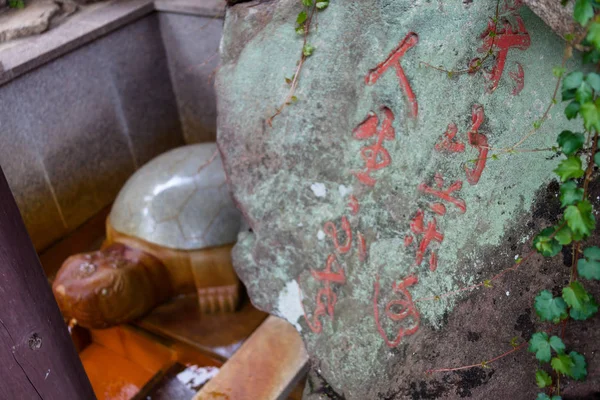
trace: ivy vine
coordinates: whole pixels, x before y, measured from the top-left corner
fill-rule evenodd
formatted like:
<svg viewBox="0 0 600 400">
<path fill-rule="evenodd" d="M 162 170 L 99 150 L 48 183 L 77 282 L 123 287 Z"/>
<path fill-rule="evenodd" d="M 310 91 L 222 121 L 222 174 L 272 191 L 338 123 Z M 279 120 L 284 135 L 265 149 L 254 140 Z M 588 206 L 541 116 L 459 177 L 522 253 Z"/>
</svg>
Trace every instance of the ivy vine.
<svg viewBox="0 0 600 400">
<path fill-rule="evenodd" d="M 556 297 L 548 290 L 543 290 L 535 297 L 534 308 L 540 320 L 561 325 L 559 337 L 542 331 L 534 333 L 529 342 L 528 350 L 534 354 L 540 365 L 535 374 L 537 386 L 547 391 L 538 394 L 537 400 L 560 400 L 560 377 L 583 381 L 588 375 L 585 356 L 573 350 L 568 351 L 564 341 L 565 330 L 569 320 L 588 320 L 598 312 L 599 305 L 585 287 L 585 280 L 600 280 L 600 248 L 583 244 L 597 227 L 593 212 L 594 208 L 589 199 L 589 188 L 595 165 L 600 167 L 600 153 L 598 149 L 598 137 L 600 130 L 600 75 L 594 72 L 573 71 L 567 74 L 564 67 L 554 69 L 555 76 L 562 80 L 562 101 L 568 103 L 565 109 L 565 117 L 570 120 L 580 117 L 583 121 L 581 132 L 562 131 L 557 138 L 557 148 L 564 158 L 554 171 L 561 183 L 559 191 L 563 215 L 559 223 L 543 230 L 535 237 L 533 244 L 536 251 L 546 257 L 554 257 L 566 246 L 572 246 L 572 266 L 569 282 Z M 600 60 L 600 0 L 577 0 L 574 7 L 574 18 L 586 31 L 577 39 L 573 33 L 567 37 L 567 56 L 571 56 L 573 46 L 584 50 L 582 58 L 583 63 L 597 64 Z"/>
<path fill-rule="evenodd" d="M 310 57 L 316 49 L 309 41 L 309 36 L 313 29 L 316 13 L 325 10 L 329 5 L 329 0 L 300 0 L 303 9 L 297 15 L 295 32 L 303 38 L 301 53 L 294 75 L 290 78 L 286 77 L 285 81 L 290 87 L 288 92 L 281 105 L 277 108 L 272 116 L 267 119 L 268 126 L 272 126 L 273 119 L 281 113 L 285 107 L 297 101 L 295 94 L 299 81 L 302 69 L 308 57 Z"/>
</svg>

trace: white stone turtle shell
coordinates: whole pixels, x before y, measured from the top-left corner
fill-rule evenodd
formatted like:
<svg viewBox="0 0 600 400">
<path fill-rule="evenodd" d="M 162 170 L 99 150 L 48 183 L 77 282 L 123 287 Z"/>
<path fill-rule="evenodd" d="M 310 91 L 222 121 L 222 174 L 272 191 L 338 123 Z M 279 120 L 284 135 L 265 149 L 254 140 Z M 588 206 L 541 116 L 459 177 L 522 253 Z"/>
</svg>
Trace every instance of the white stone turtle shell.
<svg viewBox="0 0 600 400">
<path fill-rule="evenodd" d="M 110 221 L 115 230 L 168 248 L 190 250 L 235 243 L 241 225 L 242 217 L 231 199 L 220 155 L 214 142 L 181 147 L 162 154 L 149 162 L 132 175 L 121 190 L 111 210 Z"/>
</svg>

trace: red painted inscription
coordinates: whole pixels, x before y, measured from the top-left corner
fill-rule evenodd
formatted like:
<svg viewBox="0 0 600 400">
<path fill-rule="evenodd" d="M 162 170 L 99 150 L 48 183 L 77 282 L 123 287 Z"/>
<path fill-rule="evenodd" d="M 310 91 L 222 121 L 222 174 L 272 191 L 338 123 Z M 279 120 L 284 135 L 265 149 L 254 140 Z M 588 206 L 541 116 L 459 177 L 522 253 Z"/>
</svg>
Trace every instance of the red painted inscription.
<svg viewBox="0 0 600 400">
<path fill-rule="evenodd" d="M 520 16 L 515 14 L 516 9 L 520 6 L 520 2 L 516 2 L 513 8 L 507 8 L 507 11 L 512 14 L 517 23 L 517 27 L 513 28 L 510 23 L 506 20 L 499 21 L 497 25 L 491 20 L 488 23 L 487 29 L 482 33 L 483 45 L 478 51 L 484 53 L 491 51 L 496 52 L 496 60 L 491 72 L 488 77 L 491 81 L 488 91 L 492 92 L 498 87 L 500 79 L 504 70 L 508 53 L 511 48 L 516 48 L 521 50 L 525 50 L 529 48 L 531 42 L 529 33 L 527 31 L 524 23 Z"/>
<path fill-rule="evenodd" d="M 394 115 L 389 108 L 385 107 L 381 110 L 384 115 L 384 119 L 379 130 L 377 129 L 379 125 L 379 119 L 376 114 L 371 112 L 367 118 L 353 131 L 355 139 L 363 140 L 375 137 L 376 141 L 373 145 L 364 147 L 361 151 L 361 156 L 365 163 L 364 171 L 358 172 L 352 172 L 361 182 L 370 186 L 374 186 L 377 180 L 371 176 L 371 172 L 386 168 L 391 162 L 391 158 L 388 151 L 383 145 L 384 141 L 390 141 L 395 139 L 395 132 L 392 124 L 394 120 Z"/>
<path fill-rule="evenodd" d="M 462 189 L 462 181 L 456 181 L 450 185 L 447 189 L 443 190 L 444 180 L 440 173 L 435 174 L 435 180 L 437 188 L 430 187 L 423 182 L 418 186 L 418 190 L 424 193 L 432 195 L 455 205 L 460 211 L 462 213 L 466 212 L 466 204 L 464 200 L 452 196 L 452 193 Z M 440 203 L 434 203 L 431 209 L 439 215 L 445 215 L 446 210 L 444 205 Z"/>
<path fill-rule="evenodd" d="M 411 231 L 417 236 L 422 236 L 420 242 L 418 242 L 415 260 L 415 265 L 417 266 L 421 265 L 425 254 L 429 246 L 434 242 L 442 243 L 444 237 L 443 233 L 437 230 L 437 220 L 434 218 L 425 225 L 424 220 L 424 212 L 419 209 L 410 224 Z M 430 265 L 430 269 L 434 271 L 437 267 L 437 257 L 433 257 L 436 262 L 434 265 Z M 431 254 L 435 253 L 432 249 Z"/>
<path fill-rule="evenodd" d="M 305 319 L 310 329 L 315 333 L 320 333 L 322 330 L 322 323 L 320 318 L 327 315 L 333 322 L 335 305 L 337 301 L 337 296 L 331 287 L 331 283 L 344 284 L 346 281 L 345 273 L 343 269 L 337 261 L 335 255 L 329 255 L 326 264 L 326 268 L 320 271 L 311 269 L 311 275 L 317 280 L 323 283 L 323 287 L 319 289 L 315 299 L 316 305 L 311 319 L 307 314 L 301 299 Z"/>
<path fill-rule="evenodd" d="M 402 324 L 397 330 L 396 336 L 392 339 L 389 338 L 382 324 L 382 320 L 380 316 L 379 304 L 380 288 L 379 277 L 378 275 L 374 285 L 374 295 L 373 302 L 375 321 L 378 331 L 388 347 L 392 348 L 398 346 L 405 336 L 412 335 L 418 331 L 420 320 L 420 316 L 417 309 L 414 304 L 408 288 L 418 283 L 418 276 L 410 275 L 398 283 L 393 282 L 391 296 L 396 298 L 385 302 L 384 314 L 391 323 Z M 389 321 L 386 325 L 390 325 Z"/>
<path fill-rule="evenodd" d="M 399 83 L 401 88 L 405 93 L 410 105 L 410 114 L 411 118 L 416 119 L 418 115 L 418 106 L 417 99 L 413 91 L 401 65 L 400 61 L 406 52 L 417 44 L 419 39 L 417 34 L 413 32 L 409 32 L 406 36 L 400 43 L 397 48 L 393 50 L 386 60 L 381 63 L 375 68 L 370 70 L 365 80 L 367 85 L 374 85 L 380 77 L 391 67 L 395 68 Z"/>
<path fill-rule="evenodd" d="M 450 123 L 443 137 L 440 142 L 435 145 L 435 149 L 440 152 L 444 151 L 457 153 L 465 151 L 465 144 L 459 141 L 455 138 L 457 133 L 457 127 L 454 123 Z"/>
<path fill-rule="evenodd" d="M 344 254 L 348 252 L 351 248 L 352 244 L 352 231 L 348 220 L 344 215 L 342 218 L 342 229 L 344 233 L 345 239 L 344 243 L 340 244 L 339 233 L 334 223 L 329 220 L 324 226 L 324 233 L 331 237 L 334 243 L 335 249 L 340 253 Z"/>
<path fill-rule="evenodd" d="M 475 168 L 470 169 L 465 165 L 464 167 L 468 182 L 472 185 L 477 184 L 485 167 L 488 153 L 488 144 L 487 137 L 483 134 L 479 133 L 479 129 L 485 118 L 483 106 L 477 104 L 473 106 L 472 113 L 472 126 L 467 135 L 470 146 L 477 148 L 479 154 L 476 163 Z"/>
</svg>

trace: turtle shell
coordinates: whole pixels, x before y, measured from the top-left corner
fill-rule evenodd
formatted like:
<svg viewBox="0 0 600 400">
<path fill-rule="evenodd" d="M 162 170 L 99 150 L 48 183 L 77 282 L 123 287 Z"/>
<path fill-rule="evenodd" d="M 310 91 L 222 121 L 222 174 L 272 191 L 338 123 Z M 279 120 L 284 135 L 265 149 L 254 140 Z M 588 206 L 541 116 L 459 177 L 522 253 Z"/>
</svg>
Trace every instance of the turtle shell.
<svg viewBox="0 0 600 400">
<path fill-rule="evenodd" d="M 215 143 L 205 143 L 186 146 L 174 149 L 159 156 L 149 162 L 132 175 L 121 190 L 115 201 L 110 214 L 110 223 L 116 231 L 162 246 L 174 249 L 193 250 L 223 245 L 235 242 L 242 223 L 241 213 L 237 210 L 230 195 L 222 162 Z"/>
</svg>

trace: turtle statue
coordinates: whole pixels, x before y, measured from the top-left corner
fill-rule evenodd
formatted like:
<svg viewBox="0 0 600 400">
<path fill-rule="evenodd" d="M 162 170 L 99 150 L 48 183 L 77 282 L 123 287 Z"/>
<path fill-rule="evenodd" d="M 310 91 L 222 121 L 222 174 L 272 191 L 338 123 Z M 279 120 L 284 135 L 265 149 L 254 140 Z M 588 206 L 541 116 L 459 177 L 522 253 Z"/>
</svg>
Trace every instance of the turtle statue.
<svg viewBox="0 0 600 400">
<path fill-rule="evenodd" d="M 230 253 L 242 223 L 242 218 L 230 196 L 220 156 L 215 143 L 186 146 L 169 151 L 152 160 L 131 176 L 116 198 L 106 222 L 106 239 L 99 251 L 71 256 L 63 263 L 53 283 L 53 291 L 64 316 L 87 328 L 104 328 L 136 319 L 160 304 L 177 295 L 196 292 L 202 312 L 232 311 L 237 307 L 240 285 L 232 266 Z"/>
</svg>

